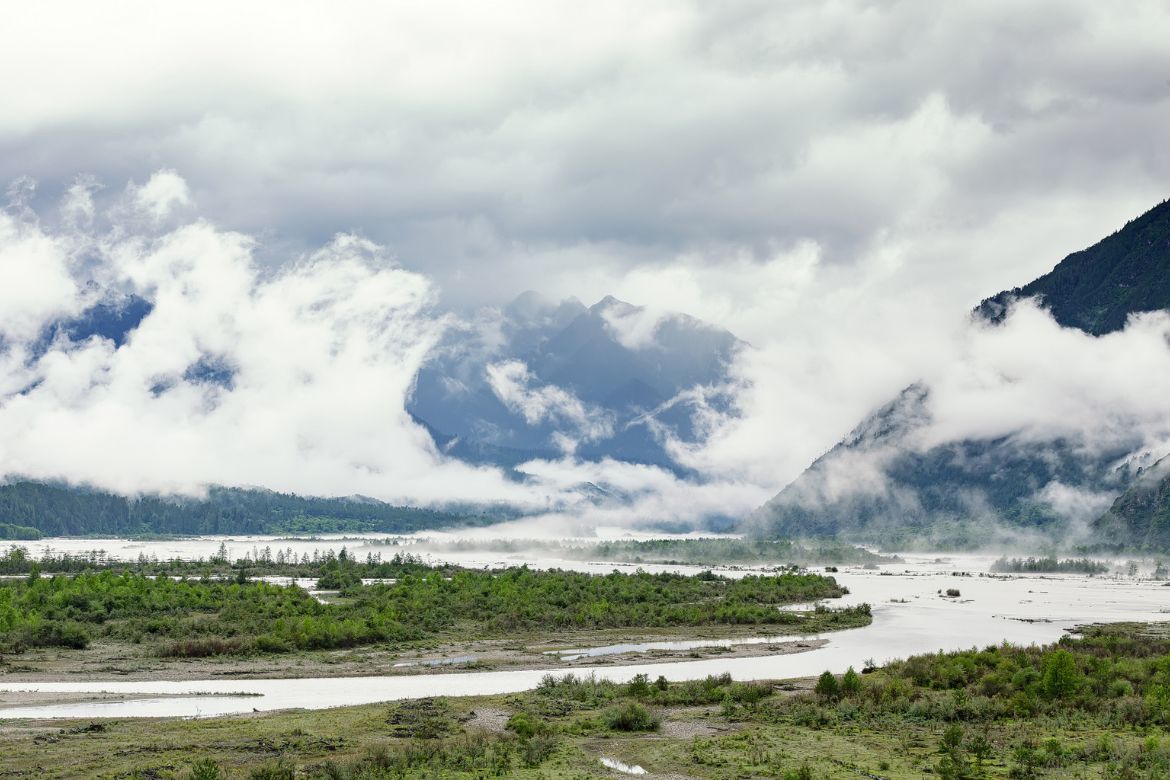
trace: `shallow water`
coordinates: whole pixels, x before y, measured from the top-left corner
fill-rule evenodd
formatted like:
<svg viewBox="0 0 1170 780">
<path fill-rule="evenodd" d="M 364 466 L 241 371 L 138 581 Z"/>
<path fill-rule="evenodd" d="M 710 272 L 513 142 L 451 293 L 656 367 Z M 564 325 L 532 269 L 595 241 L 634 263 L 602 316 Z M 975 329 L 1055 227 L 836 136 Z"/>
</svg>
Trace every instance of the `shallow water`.
<svg viewBox="0 0 1170 780">
<path fill-rule="evenodd" d="M 658 650 L 673 651 L 683 651 L 702 648 L 721 647 L 729 648 L 734 646 L 763 644 L 774 645 L 788 645 L 797 644 L 804 640 L 799 639 L 795 640 L 790 636 L 780 637 L 770 636 L 729 639 L 707 639 L 614 644 L 588 648 L 578 648 L 543 651 L 547 655 L 558 655 L 562 661 L 570 662 L 580 659 L 632 653 L 644 653 Z"/>
<path fill-rule="evenodd" d="M 643 775 L 647 774 L 646 770 L 642 767 L 638 765 L 629 765 L 617 760 L 602 756 L 599 760 L 602 765 L 608 768 L 624 774 L 633 775 Z"/>
<path fill-rule="evenodd" d="M 672 680 L 697 679 L 726 672 L 741 680 L 809 676 L 926 652 L 982 647 L 1007 641 L 1023 644 L 1051 642 L 1080 623 L 1120 621 L 1170 620 L 1170 589 L 1159 582 L 1130 578 L 1069 575 L 955 576 L 951 572 L 986 572 L 995 556 L 952 555 L 947 557 L 903 555 L 906 562 L 882 567 L 882 571 L 843 567 L 835 576 L 852 594 L 832 603 L 837 606 L 867 602 L 873 606 L 873 625 L 804 639 L 826 639 L 825 646 L 800 653 L 678 661 L 632 665 L 603 665 L 596 668 L 597 675 L 623 682 L 640 673 Z M 151 696 L 140 700 L 1 708 L 0 718 L 177 716 L 195 717 L 299 707 L 313 709 L 417 697 L 500 694 L 532 689 L 546 673 L 589 674 L 589 665 L 570 668 L 487 672 L 476 671 L 351 678 L 314 678 L 295 680 L 252 680 L 122 681 L 23 683 L 0 678 L 0 691 L 95 692 Z M 603 562 L 585 563 L 546 558 L 527 561 L 532 567 L 606 571 L 625 567 Z M 466 565 L 497 565 L 515 561 L 469 554 L 449 557 Z M 643 566 L 646 570 L 699 571 L 701 566 Z M 961 591 L 957 599 L 942 596 L 947 588 Z M 740 576 L 751 569 L 727 570 L 728 576 Z M 230 696 L 244 691 L 254 696 Z"/>
<path fill-rule="evenodd" d="M 438 666 L 456 665 L 470 663 L 477 661 L 479 657 L 472 655 L 463 655 L 447 658 L 429 659 L 401 662 L 392 665 L 396 668 L 400 668 L 422 666 L 427 666 L 431 667 Z"/>
</svg>

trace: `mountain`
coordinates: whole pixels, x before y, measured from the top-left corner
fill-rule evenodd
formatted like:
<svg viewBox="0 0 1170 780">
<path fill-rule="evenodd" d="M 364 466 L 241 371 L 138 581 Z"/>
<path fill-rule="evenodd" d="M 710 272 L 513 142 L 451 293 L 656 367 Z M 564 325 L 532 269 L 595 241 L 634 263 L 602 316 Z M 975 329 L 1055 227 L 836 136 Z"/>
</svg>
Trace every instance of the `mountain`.
<svg viewBox="0 0 1170 780">
<path fill-rule="evenodd" d="M 16 482 L 0 485 L 0 539 L 34 539 L 40 536 L 173 534 L 177 535 L 305 533 L 356 531 L 399 533 L 489 522 L 491 518 L 410 507 L 395 506 L 366 498 L 311 498 L 260 490 L 212 488 L 205 499 L 150 496 L 131 498 L 95 490 L 34 482 Z"/>
<path fill-rule="evenodd" d="M 1164 458 L 1137 476 L 1123 493 L 1117 497 L 1107 512 L 1092 523 L 1096 538 L 1120 545 L 1141 549 L 1170 550 L 1170 458 Z"/>
<path fill-rule="evenodd" d="M 930 388 L 917 383 L 866 417 L 853 431 L 745 521 L 749 531 L 765 536 L 840 535 L 898 545 L 921 543 L 973 546 L 1007 540 L 1022 531 L 1037 531 L 1066 540 L 1075 529 L 1088 527 L 1100 534 L 1109 523 L 1093 520 L 1139 473 L 1133 455 L 1140 442 L 1123 442 L 1103 451 L 1060 439 L 1040 441 L 1020 433 L 992 438 L 932 443 L 925 437 L 933 421 Z M 1170 307 L 1170 202 L 1164 202 L 1092 247 L 1064 258 L 1052 271 L 1029 284 L 985 299 L 974 314 L 993 323 L 1001 323 L 1012 301 L 1035 296 L 1059 323 L 1097 336 L 1123 327 L 1128 314 Z"/>
<path fill-rule="evenodd" d="M 1005 291 L 983 301 L 978 308 L 979 313 L 991 321 L 1001 321 L 1012 300 L 1037 296 L 1059 324 L 1097 335 L 1123 329 L 1129 314 L 1170 308 L 1170 199 L 1160 204 L 1094 246 L 1066 257 L 1053 270 L 1021 288 Z"/>
<path fill-rule="evenodd" d="M 742 343 L 730 333 L 683 314 L 653 311 L 607 296 L 589 308 L 574 298 L 556 302 L 527 291 L 499 312 L 491 312 L 479 327 L 453 331 L 419 373 L 407 409 L 446 453 L 471 461 L 510 466 L 535 458 L 556 458 L 568 451 L 584 459 L 612 458 L 679 469 L 664 447 L 664 435 L 691 442 L 697 434 L 691 420 L 697 402 L 687 391 L 725 384 L 729 365 Z M 718 393 L 708 394 L 705 403 L 720 403 Z"/>
</svg>

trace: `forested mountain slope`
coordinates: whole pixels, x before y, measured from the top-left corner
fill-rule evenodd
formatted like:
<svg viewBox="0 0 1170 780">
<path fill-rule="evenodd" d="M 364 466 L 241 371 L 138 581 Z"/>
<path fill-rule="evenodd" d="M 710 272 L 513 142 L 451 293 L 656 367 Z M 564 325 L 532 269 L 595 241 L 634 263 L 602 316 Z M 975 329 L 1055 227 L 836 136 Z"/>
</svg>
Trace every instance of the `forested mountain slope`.
<svg viewBox="0 0 1170 780">
<path fill-rule="evenodd" d="M 1063 541 L 1071 538 L 1072 529 L 1093 528 L 1103 539 L 1106 527 L 1136 539 L 1158 539 L 1161 546 L 1170 546 L 1170 533 L 1162 532 L 1155 517 L 1141 514 L 1150 502 L 1134 498 L 1122 513 L 1116 506 L 1110 522 L 1091 522 L 1127 485 L 1138 469 L 1128 459 L 1140 442 L 1121 441 L 1104 448 L 1058 438 L 1045 440 L 1021 433 L 937 443 L 924 436 L 933 421 L 931 388 L 918 383 L 869 415 L 853 431 L 746 521 L 748 531 L 762 536 L 841 535 L 858 539 L 871 538 L 899 544 L 909 542 L 969 545 L 1009 540 L 1015 531 L 1043 531 Z M 1066 257 L 1050 272 L 1024 287 L 999 293 L 979 304 L 974 315 L 999 324 L 1012 301 L 1034 295 L 1059 323 L 1097 336 L 1120 329 L 1130 314 L 1170 307 L 1170 202 L 1164 202 L 1094 246 Z M 1125 523 L 1139 526 L 1131 535 Z"/>
</svg>

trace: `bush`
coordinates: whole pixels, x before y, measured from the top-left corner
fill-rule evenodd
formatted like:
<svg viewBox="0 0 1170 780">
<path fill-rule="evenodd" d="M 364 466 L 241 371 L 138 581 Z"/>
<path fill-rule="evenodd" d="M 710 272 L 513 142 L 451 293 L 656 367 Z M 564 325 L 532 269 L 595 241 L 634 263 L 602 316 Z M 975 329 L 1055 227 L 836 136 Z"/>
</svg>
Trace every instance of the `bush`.
<svg viewBox="0 0 1170 780">
<path fill-rule="evenodd" d="M 861 689 L 861 678 L 851 665 L 847 670 L 841 681 L 840 688 L 841 693 L 846 696 L 854 696 L 860 693 Z"/>
<path fill-rule="evenodd" d="M 506 724 L 506 728 L 512 731 L 521 737 L 527 739 L 547 731 L 547 726 L 542 720 L 528 712 L 518 712 L 511 717 Z"/>
<path fill-rule="evenodd" d="M 88 634 L 83 626 L 74 622 L 54 623 L 41 624 L 32 634 L 32 644 L 44 647 L 50 646 L 77 649 L 85 649 L 89 643 L 89 638 Z"/>
<path fill-rule="evenodd" d="M 642 732 L 655 731 L 659 728 L 660 720 L 655 714 L 642 705 L 636 702 L 628 702 L 622 705 L 608 709 L 605 714 L 605 723 L 612 730 L 630 732 Z"/>
<path fill-rule="evenodd" d="M 645 674 L 636 674 L 626 688 L 627 695 L 637 698 L 645 698 L 650 692 L 649 677 Z"/>
<path fill-rule="evenodd" d="M 840 697 L 840 687 L 837 679 L 831 672 L 826 670 L 819 678 L 815 686 L 814 691 L 820 698 L 828 700 L 834 700 Z"/>
<path fill-rule="evenodd" d="M 538 766 L 546 760 L 556 748 L 557 740 L 553 736 L 546 734 L 538 734 L 527 740 L 524 744 L 521 751 L 521 757 L 525 765 L 529 767 Z"/>
<path fill-rule="evenodd" d="M 285 760 L 282 760 L 274 764 L 270 764 L 252 770 L 250 776 L 250 780 L 294 780 L 296 775 L 295 765 Z"/>
<path fill-rule="evenodd" d="M 771 685 L 766 683 L 735 683 L 727 690 L 727 695 L 732 701 L 742 704 L 753 704 L 765 698 L 771 694 Z"/>
<path fill-rule="evenodd" d="M 1075 695 L 1080 689 L 1083 682 L 1083 677 L 1077 667 L 1076 662 L 1072 654 L 1065 650 L 1059 650 L 1048 655 L 1044 660 L 1041 687 L 1045 696 L 1049 698 L 1065 698 Z"/>
<path fill-rule="evenodd" d="M 190 780 L 223 780 L 224 776 L 217 763 L 210 759 L 203 759 L 192 765 L 190 776 Z"/>
</svg>

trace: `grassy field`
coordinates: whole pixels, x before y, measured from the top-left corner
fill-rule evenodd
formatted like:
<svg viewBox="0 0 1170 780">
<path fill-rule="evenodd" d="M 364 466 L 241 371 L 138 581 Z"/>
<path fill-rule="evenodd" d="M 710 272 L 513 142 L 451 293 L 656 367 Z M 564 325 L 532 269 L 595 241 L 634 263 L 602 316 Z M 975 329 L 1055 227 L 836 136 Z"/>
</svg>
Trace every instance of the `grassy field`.
<svg viewBox="0 0 1170 780">
<path fill-rule="evenodd" d="M 642 678 L 623 686 L 581 677 L 549 678 L 535 691 L 516 695 L 459 699 L 432 699 L 310 712 L 304 711 L 193 721 L 8 722 L 0 725 L 0 777 L 285 778 L 351 778 L 618 777 L 601 759 L 642 767 L 654 777 L 778 778 L 1163 778 L 1170 777 L 1170 646 L 1164 626 L 1116 626 L 1089 630 L 1083 639 L 1067 639 L 1049 648 L 1002 647 L 917 657 L 865 674 L 854 673 L 792 683 L 737 683 L 725 677 L 677 683 Z"/>
</svg>

